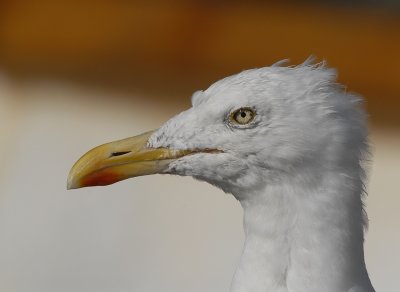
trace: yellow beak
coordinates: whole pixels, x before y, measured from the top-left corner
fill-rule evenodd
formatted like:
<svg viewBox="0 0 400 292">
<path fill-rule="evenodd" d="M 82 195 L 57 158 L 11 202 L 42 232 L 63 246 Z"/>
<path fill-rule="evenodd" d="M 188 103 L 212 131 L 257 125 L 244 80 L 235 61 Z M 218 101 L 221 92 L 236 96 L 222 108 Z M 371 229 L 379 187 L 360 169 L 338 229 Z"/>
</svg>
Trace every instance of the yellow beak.
<svg viewBox="0 0 400 292">
<path fill-rule="evenodd" d="M 171 161 L 197 151 L 185 150 L 174 150 L 166 148 L 150 148 L 146 147 L 148 139 L 153 132 L 148 132 L 141 135 L 101 145 L 89 151 L 78 160 L 72 168 L 68 176 L 67 189 L 72 189 L 93 186 L 99 186 L 108 185 L 132 177 L 158 173 L 162 172 L 168 165 Z"/>
</svg>

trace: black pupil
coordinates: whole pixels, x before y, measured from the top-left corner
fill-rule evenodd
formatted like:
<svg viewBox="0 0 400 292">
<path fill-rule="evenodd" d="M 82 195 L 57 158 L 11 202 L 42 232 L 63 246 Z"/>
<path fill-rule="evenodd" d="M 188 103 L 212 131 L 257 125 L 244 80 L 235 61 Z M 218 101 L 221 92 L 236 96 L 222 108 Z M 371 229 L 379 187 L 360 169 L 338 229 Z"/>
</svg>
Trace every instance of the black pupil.
<svg viewBox="0 0 400 292">
<path fill-rule="evenodd" d="M 246 116 L 246 112 L 242 111 L 240 115 L 241 115 L 242 118 L 245 118 Z"/>
</svg>

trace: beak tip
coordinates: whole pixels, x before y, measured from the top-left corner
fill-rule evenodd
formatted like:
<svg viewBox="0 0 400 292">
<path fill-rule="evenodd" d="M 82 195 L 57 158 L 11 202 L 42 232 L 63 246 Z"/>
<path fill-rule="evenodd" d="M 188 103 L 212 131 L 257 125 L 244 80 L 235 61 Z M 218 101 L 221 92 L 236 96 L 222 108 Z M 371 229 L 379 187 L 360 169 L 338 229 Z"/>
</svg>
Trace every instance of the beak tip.
<svg viewBox="0 0 400 292">
<path fill-rule="evenodd" d="M 67 181 L 66 188 L 67 190 L 76 189 L 80 187 L 76 184 L 76 183 L 71 175 L 69 175 Z"/>
<path fill-rule="evenodd" d="M 70 182 L 67 182 L 67 183 L 66 189 L 69 190 L 74 189 L 74 188 L 71 183 L 70 185 Z"/>
</svg>

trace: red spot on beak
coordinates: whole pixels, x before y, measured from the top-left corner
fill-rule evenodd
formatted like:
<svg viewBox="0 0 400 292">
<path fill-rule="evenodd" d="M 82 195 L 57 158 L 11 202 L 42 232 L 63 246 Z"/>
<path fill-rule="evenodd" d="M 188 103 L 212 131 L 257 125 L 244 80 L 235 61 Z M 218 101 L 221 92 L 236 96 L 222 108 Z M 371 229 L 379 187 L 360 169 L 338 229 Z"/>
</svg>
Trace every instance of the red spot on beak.
<svg viewBox="0 0 400 292">
<path fill-rule="evenodd" d="M 83 178 L 81 182 L 82 186 L 102 186 L 109 185 L 115 183 L 124 179 L 123 176 L 120 175 L 112 171 L 106 169 L 94 173 L 84 178 Z"/>
</svg>

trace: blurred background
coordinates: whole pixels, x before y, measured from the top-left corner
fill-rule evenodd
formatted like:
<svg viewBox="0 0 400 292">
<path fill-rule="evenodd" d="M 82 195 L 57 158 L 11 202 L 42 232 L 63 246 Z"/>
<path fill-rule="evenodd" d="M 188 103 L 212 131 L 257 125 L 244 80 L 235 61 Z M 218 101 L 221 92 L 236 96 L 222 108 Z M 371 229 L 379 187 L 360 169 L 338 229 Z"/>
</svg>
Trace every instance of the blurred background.
<svg viewBox="0 0 400 292">
<path fill-rule="evenodd" d="M 245 69 L 269 65 L 279 60 L 289 58 L 292 64 L 299 64 L 312 54 L 338 69 L 340 82 L 365 97 L 370 118 L 371 150 L 373 156 L 370 166 L 366 207 L 371 223 L 366 238 L 366 263 L 376 291 L 400 292 L 398 273 L 400 260 L 400 198 L 398 188 L 400 176 L 400 5 L 398 0 L 364 1 L 153 1 L 1 0 L 0 7 L 0 291 L 14 292 L 90 292 L 227 291 L 242 248 L 243 240 L 241 208 L 235 199 L 208 185 L 189 178 L 166 176 L 141 177 L 104 188 L 90 188 L 66 192 L 65 188 L 68 171 L 77 158 L 93 146 L 156 128 L 175 114 L 189 107 L 191 93 L 223 77 Z"/>
</svg>

